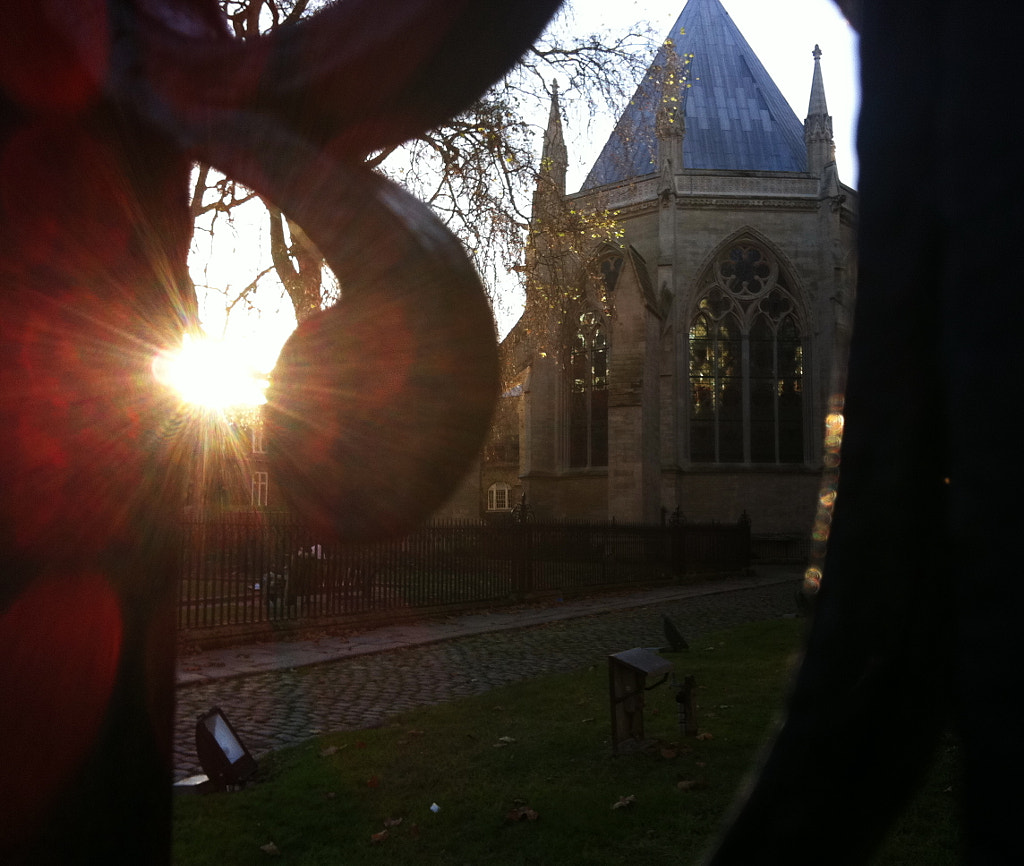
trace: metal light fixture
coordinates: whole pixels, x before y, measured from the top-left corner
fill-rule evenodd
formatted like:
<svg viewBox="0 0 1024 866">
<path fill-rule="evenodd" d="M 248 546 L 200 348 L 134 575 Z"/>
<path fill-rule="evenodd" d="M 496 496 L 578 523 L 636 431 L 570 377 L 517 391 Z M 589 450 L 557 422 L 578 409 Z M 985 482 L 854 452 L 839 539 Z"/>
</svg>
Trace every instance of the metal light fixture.
<svg viewBox="0 0 1024 866">
<path fill-rule="evenodd" d="M 196 747 L 199 760 L 213 787 L 218 790 L 242 785 L 256 774 L 257 764 L 220 708 L 214 707 L 198 717 L 196 723 Z"/>
</svg>

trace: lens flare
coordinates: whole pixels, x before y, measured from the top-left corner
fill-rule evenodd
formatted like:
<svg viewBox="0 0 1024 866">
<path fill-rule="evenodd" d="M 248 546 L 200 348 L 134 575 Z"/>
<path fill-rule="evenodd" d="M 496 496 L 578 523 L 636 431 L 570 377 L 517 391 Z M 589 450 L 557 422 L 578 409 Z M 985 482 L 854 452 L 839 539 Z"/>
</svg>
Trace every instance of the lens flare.
<svg viewBox="0 0 1024 866">
<path fill-rule="evenodd" d="M 153 363 L 153 372 L 158 382 L 174 390 L 184 403 L 209 409 L 223 409 L 258 406 L 266 402 L 267 377 L 245 358 L 245 346 L 206 338 L 195 338 L 187 334 L 181 348 L 159 353 Z"/>
<path fill-rule="evenodd" d="M 812 533 L 812 544 L 810 562 L 804 574 L 803 592 L 810 597 L 817 592 L 823 577 L 823 568 L 837 495 L 841 449 L 844 426 L 843 396 L 835 393 L 830 400 L 830 410 L 825 420 L 824 450 L 823 459 L 824 469 Z"/>
</svg>

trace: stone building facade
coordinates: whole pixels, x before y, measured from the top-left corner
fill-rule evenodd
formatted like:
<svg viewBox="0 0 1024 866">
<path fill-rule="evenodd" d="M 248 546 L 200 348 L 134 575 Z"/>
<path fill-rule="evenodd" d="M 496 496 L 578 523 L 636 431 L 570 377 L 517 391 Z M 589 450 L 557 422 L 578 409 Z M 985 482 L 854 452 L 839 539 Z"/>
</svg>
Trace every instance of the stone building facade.
<svg viewBox="0 0 1024 866">
<path fill-rule="evenodd" d="M 718 0 L 689 0 L 579 192 L 566 194 L 567 155 L 555 93 L 534 205 L 527 269 L 527 311 L 502 344 L 507 381 L 491 442 L 480 467 L 481 510 L 500 513 L 525 498 L 539 518 L 657 522 L 677 513 L 691 520 L 733 521 L 746 511 L 757 533 L 802 534 L 812 525 L 825 458 L 823 435 L 827 415 L 841 411 L 841 374 L 856 282 L 855 245 L 856 193 L 838 180 L 819 51 L 814 47 L 807 117 L 802 124 Z"/>
</svg>

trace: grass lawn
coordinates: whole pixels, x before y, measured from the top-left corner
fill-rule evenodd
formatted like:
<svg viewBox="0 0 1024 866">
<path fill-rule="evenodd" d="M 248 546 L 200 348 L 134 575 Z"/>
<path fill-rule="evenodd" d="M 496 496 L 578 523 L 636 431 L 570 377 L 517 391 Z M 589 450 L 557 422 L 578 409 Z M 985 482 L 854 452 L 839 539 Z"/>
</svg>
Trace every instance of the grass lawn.
<svg viewBox="0 0 1024 866">
<path fill-rule="evenodd" d="M 261 759 L 258 782 L 237 793 L 180 796 L 175 804 L 174 863 L 179 866 L 267 864 L 475 864 L 693 864 L 710 841 L 776 716 L 803 625 L 799 620 L 780 620 L 729 630 L 700 641 L 685 654 L 667 654 L 679 676 L 696 676 L 699 738 L 682 738 L 673 691 L 667 684 L 646 692 L 646 735 L 655 742 L 650 749 L 611 757 L 607 664 L 601 663 L 573 674 L 539 678 L 474 697 L 400 714 L 387 727 L 326 735 Z M 957 749 L 949 743 L 929 781 L 874 864 L 955 864 L 956 834 L 952 795 Z"/>
</svg>

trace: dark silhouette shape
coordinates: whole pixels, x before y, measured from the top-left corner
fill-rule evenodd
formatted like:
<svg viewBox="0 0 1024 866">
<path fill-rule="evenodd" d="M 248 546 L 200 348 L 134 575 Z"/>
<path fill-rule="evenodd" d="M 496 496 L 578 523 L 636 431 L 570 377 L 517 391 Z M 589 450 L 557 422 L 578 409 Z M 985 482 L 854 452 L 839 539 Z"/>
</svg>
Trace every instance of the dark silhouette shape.
<svg viewBox="0 0 1024 866">
<path fill-rule="evenodd" d="M 1019 821 L 1024 809 L 1019 703 L 1024 677 L 1024 593 L 1015 528 L 1024 481 L 1017 425 L 1008 418 L 1021 393 L 1023 293 L 1005 274 L 1006 257 L 1024 232 L 1024 171 L 1019 153 L 1024 124 L 1016 106 L 1021 64 L 1015 53 L 992 48 L 997 34 L 1021 32 L 1024 8 L 991 0 L 865 0 L 847 3 L 861 26 L 860 206 L 859 287 L 849 368 L 839 482 L 828 549 L 806 648 L 780 731 L 709 864 L 864 864 L 922 779 L 943 732 L 952 724 L 962 743 L 964 775 L 956 790 L 963 808 L 964 862 L 987 865 L 1024 863 Z"/>
<path fill-rule="evenodd" d="M 673 652 L 682 652 L 689 650 L 689 645 L 677 627 L 667 615 L 663 615 L 662 619 L 664 634 Z"/>
<path fill-rule="evenodd" d="M 170 860 L 171 761 L 178 522 L 190 445 L 188 417 L 152 377 L 152 358 L 198 326 L 196 304 L 185 270 L 190 235 L 187 188 L 192 159 L 203 160 L 263 194 L 300 223 L 337 271 L 346 293 L 341 307 L 309 320 L 285 348 L 271 391 L 271 458 L 296 508 L 328 537 L 377 537 L 409 528 L 447 495 L 482 441 L 499 385 L 493 324 L 481 286 L 460 246 L 427 209 L 359 164 L 364 154 L 415 135 L 467 107 L 527 49 L 558 5 L 555 1 L 349 0 L 265 39 L 240 43 L 228 37 L 215 0 L 45 0 L 11 6 L 0 34 L 0 545 L 6 562 L 0 582 L 0 858 L 6 863 L 164 863 Z"/>
</svg>

